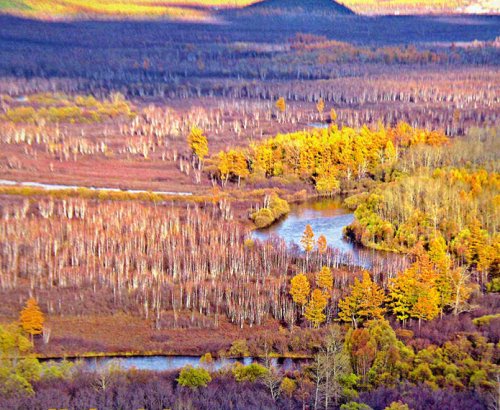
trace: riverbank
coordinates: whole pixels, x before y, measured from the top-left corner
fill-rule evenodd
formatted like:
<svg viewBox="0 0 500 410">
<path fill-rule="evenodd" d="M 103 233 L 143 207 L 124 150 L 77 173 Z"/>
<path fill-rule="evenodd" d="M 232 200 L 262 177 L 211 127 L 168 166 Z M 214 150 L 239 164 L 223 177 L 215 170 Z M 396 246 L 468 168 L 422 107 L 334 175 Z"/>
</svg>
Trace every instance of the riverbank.
<svg viewBox="0 0 500 410">
<path fill-rule="evenodd" d="M 123 352 L 119 353 L 115 352 L 84 352 L 80 354 L 59 356 L 41 354 L 36 353 L 32 356 L 42 361 L 57 360 L 65 360 L 92 359 L 109 358 L 113 359 L 132 358 L 140 358 L 161 357 L 166 358 L 185 357 L 201 359 L 204 356 L 197 354 L 167 353 L 160 351 L 151 351 L 147 352 L 141 351 L 132 351 L 128 352 Z M 313 358 L 313 354 L 300 354 L 290 353 L 282 355 L 274 353 L 270 353 L 268 356 L 261 354 L 257 355 L 239 356 L 225 356 L 211 355 L 213 359 L 221 359 L 242 360 L 246 358 L 265 359 L 267 358 L 281 360 L 289 359 L 294 360 L 308 360 Z"/>
<path fill-rule="evenodd" d="M 130 314 L 67 316 L 47 315 L 46 328 L 50 330 L 49 342 L 45 345 L 41 336 L 35 338 L 35 356 L 40 359 L 77 359 L 139 357 L 173 357 L 177 356 L 198 357 L 209 352 L 213 357 L 238 358 L 246 356 L 264 358 L 263 341 L 268 340 L 273 347 L 271 356 L 275 358 L 292 359 L 305 359 L 309 357 L 316 342 L 322 335 L 323 330 L 294 328 L 293 331 L 282 327 L 276 320 L 269 319 L 260 326 L 253 326 L 250 333 L 247 327 L 242 328 L 228 322 L 226 318 L 220 317 L 218 327 L 210 326 L 198 329 L 196 322 L 189 325 L 191 312 L 179 312 L 178 320 L 180 328 L 170 325 L 156 330 L 152 321 Z M 11 322 L 13 318 L 0 317 L 0 325 Z M 231 350 L 233 343 L 240 341 L 240 350 Z M 166 321 L 173 312 L 164 312 Z"/>
</svg>

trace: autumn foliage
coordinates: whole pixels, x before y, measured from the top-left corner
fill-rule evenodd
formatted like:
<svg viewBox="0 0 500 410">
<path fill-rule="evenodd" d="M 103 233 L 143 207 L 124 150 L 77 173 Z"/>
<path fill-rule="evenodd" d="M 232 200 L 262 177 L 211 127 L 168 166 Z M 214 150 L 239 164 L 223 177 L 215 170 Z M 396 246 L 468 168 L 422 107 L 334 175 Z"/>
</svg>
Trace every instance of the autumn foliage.
<svg viewBox="0 0 500 410">
<path fill-rule="evenodd" d="M 30 298 L 26 303 L 26 305 L 20 314 L 20 322 L 23 330 L 31 336 L 31 340 L 33 341 L 33 336 L 41 334 L 43 330 L 44 316 L 38 305 L 37 301 L 33 298 Z"/>
<path fill-rule="evenodd" d="M 410 147 L 421 145 L 438 147 L 448 143 L 447 137 L 441 132 L 413 128 L 403 122 L 393 128 L 380 127 L 371 129 L 365 126 L 359 129 L 344 127 L 340 129 L 334 125 L 327 129 L 316 129 L 288 134 L 279 134 L 275 137 L 251 145 L 249 150 L 223 152 L 219 153 L 215 161 L 220 172 L 219 177 L 224 185 L 229 175 L 237 177 L 238 181 L 242 178 L 272 177 L 298 178 L 308 183 L 313 183 L 319 193 L 326 195 L 331 195 L 347 188 L 356 181 L 378 173 L 388 165 L 393 164 L 397 157 Z"/>
</svg>

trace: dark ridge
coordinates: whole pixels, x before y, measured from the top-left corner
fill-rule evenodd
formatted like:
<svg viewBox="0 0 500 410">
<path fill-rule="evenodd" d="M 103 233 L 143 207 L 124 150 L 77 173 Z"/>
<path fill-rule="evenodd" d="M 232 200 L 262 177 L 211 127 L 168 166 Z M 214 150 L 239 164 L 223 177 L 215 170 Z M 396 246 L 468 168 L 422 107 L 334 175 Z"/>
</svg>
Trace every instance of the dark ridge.
<svg viewBox="0 0 500 410">
<path fill-rule="evenodd" d="M 317 12 L 326 13 L 324 12 L 340 15 L 352 15 L 355 13 L 345 6 L 333 0 L 265 0 L 246 7 L 245 9 L 259 11 L 271 10 L 294 11 L 301 11 L 305 13 Z"/>
</svg>

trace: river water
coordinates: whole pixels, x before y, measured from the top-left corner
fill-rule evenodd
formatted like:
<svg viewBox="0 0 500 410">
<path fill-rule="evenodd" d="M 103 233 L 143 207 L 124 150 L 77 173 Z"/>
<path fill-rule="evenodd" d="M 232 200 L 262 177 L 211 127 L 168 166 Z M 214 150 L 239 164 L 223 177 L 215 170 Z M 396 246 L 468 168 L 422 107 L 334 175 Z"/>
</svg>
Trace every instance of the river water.
<svg viewBox="0 0 500 410">
<path fill-rule="evenodd" d="M 156 371 L 166 371 L 177 370 L 189 365 L 193 367 L 203 367 L 212 370 L 218 370 L 232 365 L 237 362 L 246 365 L 253 363 L 265 363 L 263 358 L 245 357 L 240 359 L 228 358 L 216 358 L 209 364 L 205 363 L 201 363 L 199 356 L 139 356 L 107 357 L 103 357 L 76 359 L 68 359 L 73 362 L 82 362 L 89 370 L 102 370 L 116 365 L 125 370 L 132 369 Z M 308 359 L 276 358 L 271 358 L 269 363 L 273 366 L 288 371 L 292 371 L 300 368 L 301 364 L 305 363 Z"/>
<path fill-rule="evenodd" d="M 265 240 L 274 235 L 281 237 L 291 245 L 295 244 L 300 246 L 300 241 L 306 225 L 310 224 L 317 240 L 321 234 L 326 237 L 328 245 L 343 252 L 355 252 L 357 247 L 343 238 L 343 228 L 353 222 L 354 216 L 351 212 L 342 206 L 342 200 L 339 198 L 331 198 L 304 202 L 296 205 L 292 205 L 291 212 L 283 219 L 267 228 L 254 231 L 252 236 L 256 239 Z"/>
<path fill-rule="evenodd" d="M 315 241 L 323 234 L 326 238 L 328 246 L 337 250 L 340 255 L 341 263 L 373 270 L 375 274 L 384 273 L 393 274 L 407 267 L 407 261 L 404 256 L 388 252 L 378 251 L 354 244 L 345 239 L 343 235 L 343 229 L 354 221 L 354 214 L 342 205 L 343 200 L 339 197 L 307 201 L 292 205 L 290 213 L 286 217 L 267 228 L 253 231 L 252 238 L 264 241 L 276 236 L 285 240 L 290 246 L 299 245 L 306 225 L 310 225 L 314 233 Z"/>
</svg>

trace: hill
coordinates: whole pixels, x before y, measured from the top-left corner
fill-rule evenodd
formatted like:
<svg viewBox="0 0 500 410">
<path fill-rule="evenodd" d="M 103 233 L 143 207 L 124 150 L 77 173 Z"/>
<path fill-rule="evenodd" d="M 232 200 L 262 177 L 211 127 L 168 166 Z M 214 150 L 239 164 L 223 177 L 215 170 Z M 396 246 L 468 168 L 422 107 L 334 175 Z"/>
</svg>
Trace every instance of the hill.
<svg viewBox="0 0 500 410">
<path fill-rule="evenodd" d="M 345 15 L 354 14 L 349 8 L 332 0 L 264 0 L 248 6 L 247 9 L 256 10 L 298 10 L 308 12 L 312 11 L 324 13 L 327 12 L 335 14 L 341 14 Z"/>
</svg>

